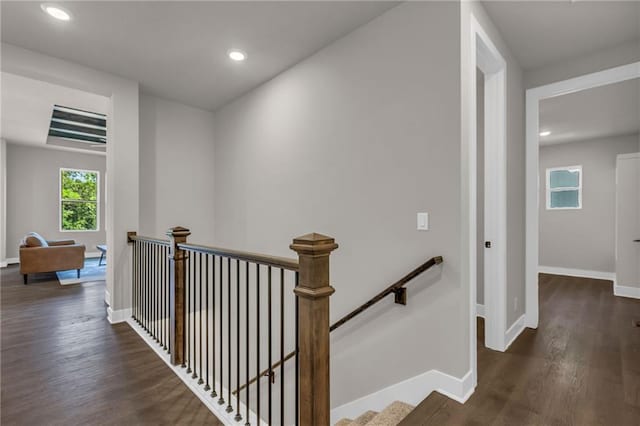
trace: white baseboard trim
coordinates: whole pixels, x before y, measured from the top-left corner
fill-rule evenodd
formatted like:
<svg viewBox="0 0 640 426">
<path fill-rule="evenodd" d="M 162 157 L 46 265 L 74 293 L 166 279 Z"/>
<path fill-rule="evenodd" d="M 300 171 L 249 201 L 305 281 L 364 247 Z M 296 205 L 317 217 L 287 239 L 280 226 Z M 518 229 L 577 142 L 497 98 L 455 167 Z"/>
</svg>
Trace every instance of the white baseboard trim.
<svg viewBox="0 0 640 426">
<path fill-rule="evenodd" d="M 225 411 L 226 405 L 219 405 L 216 398 L 210 396 L 210 391 L 204 391 L 203 386 L 197 384 L 195 380 L 191 378 L 191 375 L 186 373 L 186 369 L 171 364 L 170 355 L 166 352 L 153 340 L 149 334 L 145 331 L 130 317 L 126 321 L 133 330 L 145 341 L 168 366 L 185 384 L 222 423 L 227 426 L 237 426 L 241 424 L 245 424 L 246 420 L 244 417 L 246 410 L 245 406 L 241 401 L 240 406 L 240 410 L 243 416 L 242 423 L 234 420 L 235 412 L 229 413 Z M 262 426 L 269 426 L 262 420 L 257 424 L 257 418 L 254 412 L 250 410 L 250 423 Z M 211 384 L 217 391 L 220 387 L 220 383 L 216 382 Z M 224 387 L 223 392 L 226 397 L 228 390 Z"/>
<path fill-rule="evenodd" d="M 476 316 L 479 317 L 485 318 L 485 305 L 480 304 L 476 304 Z"/>
<path fill-rule="evenodd" d="M 113 310 L 110 306 L 107 309 L 107 318 L 110 323 L 113 324 L 125 322 L 130 318 L 132 313 L 132 309 L 130 308 L 119 310 Z"/>
<path fill-rule="evenodd" d="M 101 252 L 85 252 L 85 259 L 88 258 L 100 258 L 101 254 Z"/>
<path fill-rule="evenodd" d="M 6 260 L 4 261 L 0 261 L 0 268 L 4 268 L 8 266 L 8 264 Z"/>
<path fill-rule="evenodd" d="M 5 266 L 12 264 L 18 264 L 19 262 L 19 258 L 15 257 L 17 258 L 7 258 L 4 263 L 5 263 Z"/>
<path fill-rule="evenodd" d="M 596 271 L 588 270 L 577 269 L 557 267 L 539 266 L 537 271 L 540 273 L 578 277 L 597 279 L 615 281 L 617 275 L 613 272 Z"/>
<path fill-rule="evenodd" d="M 432 370 L 395 384 L 383 389 L 342 405 L 331 410 L 331 425 L 343 418 L 355 418 L 368 410 L 381 411 L 394 401 L 401 401 L 416 406 L 426 398 L 434 391 L 438 392 L 461 403 L 465 403 L 474 391 L 471 370 L 461 379 L 436 370 Z"/>
<path fill-rule="evenodd" d="M 517 319 L 505 333 L 505 343 L 506 341 L 505 352 L 510 346 L 516 339 L 525 329 L 525 314 Z"/>
<path fill-rule="evenodd" d="M 108 305 L 110 305 L 110 293 L 106 288 L 105 290 L 105 303 Z"/>
<path fill-rule="evenodd" d="M 640 299 L 640 287 L 625 286 L 614 284 L 614 294 L 615 296 L 631 298 Z"/>
</svg>

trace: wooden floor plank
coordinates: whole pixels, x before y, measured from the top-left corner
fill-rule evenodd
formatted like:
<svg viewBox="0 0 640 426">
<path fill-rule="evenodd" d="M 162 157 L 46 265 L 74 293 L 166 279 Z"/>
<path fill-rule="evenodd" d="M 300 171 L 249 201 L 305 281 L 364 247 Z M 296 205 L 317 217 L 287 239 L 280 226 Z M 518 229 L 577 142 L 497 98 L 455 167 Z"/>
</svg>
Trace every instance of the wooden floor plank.
<svg viewBox="0 0 640 426">
<path fill-rule="evenodd" d="M 640 300 L 612 296 L 612 283 L 607 281 L 540 274 L 540 321 L 538 330 L 526 329 L 505 353 L 488 350 L 483 345 L 483 320 L 478 320 L 478 387 L 465 405 L 449 400 L 436 406 L 427 399 L 422 403 L 402 422 L 401 426 L 449 425 L 579 425 L 640 426 L 640 327 L 633 327 L 633 321 L 640 319 Z"/>
<path fill-rule="evenodd" d="M 24 286 L 16 265 L 1 270 L 0 277 L 1 376 L 0 421 L 2 425 L 221 425 L 219 421 L 127 324 L 108 324 L 104 302 L 104 282 L 97 282 L 60 286 L 54 273 L 30 276 L 29 285 Z"/>
</svg>

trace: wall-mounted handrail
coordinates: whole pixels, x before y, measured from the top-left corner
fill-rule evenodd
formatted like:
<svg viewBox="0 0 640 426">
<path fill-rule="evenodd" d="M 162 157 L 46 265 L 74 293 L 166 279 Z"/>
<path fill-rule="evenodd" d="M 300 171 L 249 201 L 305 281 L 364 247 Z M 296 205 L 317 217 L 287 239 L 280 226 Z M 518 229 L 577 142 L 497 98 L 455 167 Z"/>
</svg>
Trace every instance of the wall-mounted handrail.
<svg viewBox="0 0 640 426">
<path fill-rule="evenodd" d="M 246 261 L 263 265 L 276 267 L 292 271 L 298 271 L 299 267 L 297 259 L 286 258 L 229 249 L 216 247 L 184 243 L 177 246 L 181 249 L 199 253 L 208 254 Z"/>
<path fill-rule="evenodd" d="M 330 326 L 330 331 L 335 330 L 380 301 L 390 294 L 395 293 L 396 295 L 396 303 L 406 305 L 406 295 L 404 286 L 416 277 L 432 267 L 443 262 L 443 258 L 441 256 L 437 256 L 430 259 L 406 275 L 402 278 L 379 293 L 374 297 L 360 306 Z"/>
<path fill-rule="evenodd" d="M 359 307 L 352 311 L 330 326 L 330 332 L 335 330 L 380 301 L 390 294 L 395 293 L 395 303 L 406 305 L 406 285 L 415 278 L 430 268 L 443 262 L 443 256 L 437 256 L 430 259 L 413 270 L 399 280 L 382 291 Z M 273 370 L 295 356 L 295 351 L 290 353 L 281 360 L 276 363 L 270 368 L 263 371 L 260 374 L 238 388 L 233 393 L 234 395 L 248 386 L 256 382 L 261 376 L 272 377 Z"/>
</svg>

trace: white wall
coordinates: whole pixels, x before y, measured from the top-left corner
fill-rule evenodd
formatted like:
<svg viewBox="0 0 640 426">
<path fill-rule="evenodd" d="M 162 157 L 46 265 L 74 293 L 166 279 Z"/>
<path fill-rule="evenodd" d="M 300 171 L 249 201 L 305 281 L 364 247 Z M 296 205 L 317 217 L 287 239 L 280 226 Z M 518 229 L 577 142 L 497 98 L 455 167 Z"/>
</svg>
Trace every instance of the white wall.
<svg viewBox="0 0 640 426">
<path fill-rule="evenodd" d="M 192 235 L 188 240 L 210 245 L 214 243 L 214 150 L 213 113 L 142 93 L 140 100 L 140 221 L 139 234 L 156 237 L 164 237 L 169 228 L 175 226 L 183 226 L 191 230 Z"/>
<path fill-rule="evenodd" d="M 111 109 L 108 115 L 108 138 L 107 161 L 108 179 L 106 183 L 107 203 L 107 242 L 109 249 L 107 253 L 107 288 L 110 299 L 111 310 L 121 310 L 131 307 L 131 274 L 130 263 L 131 255 L 126 236 L 127 231 L 137 230 L 139 217 L 138 168 L 138 83 L 116 76 L 69 62 L 3 43 L 1 47 L 1 66 L 3 71 L 110 97 L 111 101 Z"/>
<path fill-rule="evenodd" d="M 630 135 L 540 147 L 539 165 L 540 187 L 539 262 L 541 266 L 565 268 L 613 273 L 615 269 L 615 180 L 616 156 L 620 154 L 638 152 L 638 135 Z M 546 210 L 546 168 L 583 165 L 583 195 L 582 210 Z"/>
<path fill-rule="evenodd" d="M 292 238 L 314 230 L 335 237 L 340 247 L 332 256 L 332 285 L 337 289 L 332 299 L 331 320 L 336 320 L 433 255 L 444 255 L 444 265 L 411 283 L 408 306 L 394 305 L 391 300 L 383 302 L 332 335 L 332 403 L 334 407 L 434 368 L 461 378 L 468 371 L 469 343 L 465 336 L 468 308 L 466 283 L 461 281 L 460 82 L 460 52 L 459 5 L 455 3 L 405 3 L 396 7 L 241 98 L 216 113 L 215 192 L 216 240 L 220 245 L 261 252 L 293 256 L 288 247 Z M 416 231 L 416 212 L 429 211 L 431 229 L 427 232 Z M 393 360 L 393 368 L 384 368 Z"/>
<path fill-rule="evenodd" d="M 27 232 L 36 231 L 48 240 L 65 239 L 73 239 L 80 244 L 85 244 L 87 252 L 97 252 L 96 245 L 106 243 L 105 226 L 105 196 L 104 186 L 106 163 L 106 157 L 102 155 L 77 153 L 21 144 L 8 143 L 6 151 L 7 159 L 7 198 L 7 258 L 15 258 L 19 256 L 19 243 Z M 74 168 L 86 170 L 94 170 L 99 172 L 99 228 L 97 232 L 60 232 L 59 178 L 60 168 Z"/>
</svg>

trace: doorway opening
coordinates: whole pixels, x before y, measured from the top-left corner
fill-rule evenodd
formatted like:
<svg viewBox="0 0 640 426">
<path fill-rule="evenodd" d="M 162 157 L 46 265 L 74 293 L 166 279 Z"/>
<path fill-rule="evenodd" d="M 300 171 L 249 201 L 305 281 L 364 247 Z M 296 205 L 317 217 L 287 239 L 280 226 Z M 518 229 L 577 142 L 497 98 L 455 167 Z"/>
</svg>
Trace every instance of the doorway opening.
<svg viewBox="0 0 640 426">
<path fill-rule="evenodd" d="M 547 179 L 551 184 L 551 179 L 540 174 L 540 139 L 548 137 L 547 130 L 540 127 L 540 105 L 542 101 L 639 78 L 640 74 L 640 62 L 625 65 L 527 90 L 526 97 L 526 262 L 525 266 L 526 282 L 526 303 L 525 326 L 537 329 L 539 320 L 538 285 L 538 276 L 540 265 L 539 249 L 540 245 L 540 208 L 545 207 L 540 205 L 540 195 L 539 188 L 546 188 Z M 577 165 L 567 163 L 564 171 L 557 168 L 550 168 L 548 174 L 555 172 L 559 177 L 574 175 L 581 177 L 573 191 L 580 198 L 582 168 L 573 167 Z M 557 203 L 568 203 L 572 202 L 577 206 L 582 204 L 571 200 L 558 198 Z M 570 196 L 571 188 L 562 196 Z M 553 207 L 552 203 L 550 198 L 548 206 Z"/>
</svg>

